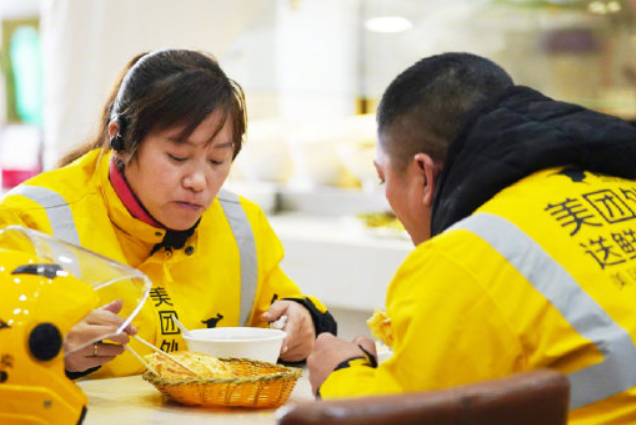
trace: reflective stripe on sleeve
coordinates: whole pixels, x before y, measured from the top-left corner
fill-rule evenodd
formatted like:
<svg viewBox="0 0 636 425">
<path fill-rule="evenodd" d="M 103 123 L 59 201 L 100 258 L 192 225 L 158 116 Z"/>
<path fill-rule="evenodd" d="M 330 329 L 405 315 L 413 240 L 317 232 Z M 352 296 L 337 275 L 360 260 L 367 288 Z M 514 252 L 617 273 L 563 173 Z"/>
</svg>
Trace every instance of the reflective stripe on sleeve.
<svg viewBox="0 0 636 425">
<path fill-rule="evenodd" d="M 570 408 L 575 409 L 623 392 L 636 386 L 636 349 L 628 332 L 616 323 L 612 319 L 595 300 L 585 292 L 565 269 L 548 255 L 542 247 L 511 222 L 498 216 L 486 213 L 477 213 L 453 225 L 448 230 L 462 229 L 472 232 L 487 242 L 527 279 L 539 293 L 551 302 L 579 334 L 593 342 L 605 358 L 602 362 L 569 374 L 568 378 L 571 384 L 570 397 Z"/>
<path fill-rule="evenodd" d="M 80 246 L 79 237 L 71 209 L 65 199 L 55 191 L 43 187 L 24 185 L 24 184 L 16 187 L 9 191 L 6 196 L 18 195 L 23 196 L 29 199 L 43 207 L 46 213 L 54 236 L 59 239 L 75 245 Z M 51 242 L 50 247 L 53 252 L 51 254 L 60 265 L 79 279 L 81 278 L 81 272 L 79 265 L 73 252 L 62 245 Z"/>
<path fill-rule="evenodd" d="M 219 200 L 238 246 L 240 258 L 241 284 L 240 321 L 238 322 L 243 326 L 248 326 L 252 307 L 255 299 L 257 284 L 257 259 L 255 241 L 253 231 L 245 212 L 240 203 L 239 197 L 235 194 L 226 190 L 220 190 L 218 197 Z"/>
</svg>

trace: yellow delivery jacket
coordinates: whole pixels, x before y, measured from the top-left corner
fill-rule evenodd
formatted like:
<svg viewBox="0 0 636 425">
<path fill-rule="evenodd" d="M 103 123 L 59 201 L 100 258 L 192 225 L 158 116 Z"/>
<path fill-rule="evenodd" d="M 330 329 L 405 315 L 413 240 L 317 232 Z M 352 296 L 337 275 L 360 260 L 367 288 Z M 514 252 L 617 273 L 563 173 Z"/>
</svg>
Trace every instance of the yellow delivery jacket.
<svg viewBox="0 0 636 425">
<path fill-rule="evenodd" d="M 294 298 L 310 302 L 317 312 L 327 315 L 325 306 L 312 297 L 304 297 L 294 282 L 288 278 L 278 265 L 283 257 L 283 248 L 258 205 L 223 190 L 203 216 L 194 233 L 182 249 L 160 249 L 149 255 L 155 245 L 162 241 L 166 232 L 132 217 L 119 198 L 109 180 L 110 153 L 102 155 L 100 150 L 93 150 L 68 166 L 39 175 L 10 191 L 0 203 L 0 227 L 16 224 L 40 230 L 141 270 L 150 278 L 153 286 L 148 299 L 133 323 L 139 330 L 139 336 L 167 352 L 188 348 L 170 318 L 174 313 L 188 329 L 234 326 L 266 326 L 259 318 L 275 299 Z M 126 351 L 89 376 L 94 377 L 123 376 L 142 372 L 145 368 Z M 134 340 L 130 343 L 139 354 L 149 354 L 149 349 Z"/>
<path fill-rule="evenodd" d="M 500 192 L 471 215 L 415 249 L 402 264 L 388 288 L 386 306 L 394 335 L 393 356 L 375 369 L 366 361 L 355 361 L 331 374 L 319 390 L 323 398 L 441 389 L 540 368 L 553 368 L 567 375 L 571 383 L 570 423 L 580 425 L 628 425 L 636 422 L 636 181 L 582 172 L 573 174 L 562 167 L 537 172 Z"/>
</svg>

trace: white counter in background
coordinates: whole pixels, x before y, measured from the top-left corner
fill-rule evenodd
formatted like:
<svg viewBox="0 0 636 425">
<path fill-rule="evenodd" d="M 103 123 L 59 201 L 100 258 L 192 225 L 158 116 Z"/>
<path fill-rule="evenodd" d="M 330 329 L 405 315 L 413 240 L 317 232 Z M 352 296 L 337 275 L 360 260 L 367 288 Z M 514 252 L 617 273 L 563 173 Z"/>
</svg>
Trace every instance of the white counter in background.
<svg viewBox="0 0 636 425">
<path fill-rule="evenodd" d="M 345 219 L 335 217 L 313 216 L 295 213 L 269 216 L 270 223 L 281 240 L 286 253 L 282 265 L 283 270 L 299 285 L 304 293 L 316 296 L 330 308 L 339 311 L 363 312 L 362 317 L 366 317 L 375 308 L 384 309 L 386 289 L 396 270 L 413 247 L 410 240 L 398 238 L 382 238 L 373 235 L 352 218 Z"/>
</svg>

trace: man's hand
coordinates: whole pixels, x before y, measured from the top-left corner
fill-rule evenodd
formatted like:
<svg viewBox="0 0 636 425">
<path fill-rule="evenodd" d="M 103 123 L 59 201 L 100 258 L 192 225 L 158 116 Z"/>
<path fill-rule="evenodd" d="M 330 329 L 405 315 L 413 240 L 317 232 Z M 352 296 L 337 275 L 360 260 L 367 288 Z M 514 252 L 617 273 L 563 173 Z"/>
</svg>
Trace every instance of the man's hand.
<svg viewBox="0 0 636 425">
<path fill-rule="evenodd" d="M 311 315 L 307 309 L 297 302 L 286 300 L 281 300 L 273 303 L 267 311 L 261 316 L 261 320 L 268 322 L 272 322 L 284 315 L 288 316 L 283 330 L 288 334 L 283 342 L 281 349 L 280 358 L 285 361 L 294 362 L 304 360 L 311 352 L 316 337 L 315 333 L 315 329 Z"/>
<path fill-rule="evenodd" d="M 356 357 L 364 357 L 365 355 L 360 346 L 373 355 L 377 357 L 374 342 L 369 338 L 361 336 L 357 337 L 351 342 L 347 342 L 328 333 L 322 333 L 318 337 L 315 343 L 314 349 L 307 359 L 307 364 L 309 372 L 309 378 L 312 388 L 312 393 L 315 394 L 317 390 L 338 365 L 346 360 Z"/>
<path fill-rule="evenodd" d="M 112 336 L 124 320 L 117 315 L 123 305 L 122 300 L 117 300 L 107 305 L 92 311 L 81 321 L 70 330 L 64 341 L 64 351 L 68 352 L 90 341 L 107 335 L 114 343 L 97 342 L 81 349 L 65 357 L 65 369 L 70 372 L 81 372 L 107 362 L 113 359 L 124 351 L 124 345 L 129 342 L 129 336 L 138 333 L 135 327 L 130 325 L 120 334 Z"/>
</svg>

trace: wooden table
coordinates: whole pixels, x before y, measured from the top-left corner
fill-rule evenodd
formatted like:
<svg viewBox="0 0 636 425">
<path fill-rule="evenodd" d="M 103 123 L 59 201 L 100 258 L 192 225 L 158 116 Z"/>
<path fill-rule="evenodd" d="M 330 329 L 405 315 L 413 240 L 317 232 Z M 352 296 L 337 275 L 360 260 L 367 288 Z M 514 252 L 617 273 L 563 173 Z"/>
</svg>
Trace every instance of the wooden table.
<svg viewBox="0 0 636 425">
<path fill-rule="evenodd" d="M 244 425 L 255 424 L 276 424 L 275 409 L 221 408 L 207 408 L 183 406 L 163 399 L 161 394 L 150 384 L 137 375 L 129 377 L 82 381 L 77 383 L 88 397 L 88 410 L 84 425 L 137 425 L 141 424 L 160 425 L 168 424 L 172 425 L 225 424 L 240 424 Z M 313 400 L 306 370 L 298 382 L 286 404 Z"/>
</svg>

